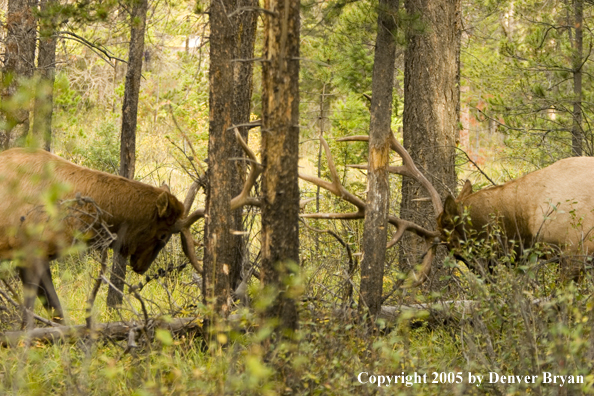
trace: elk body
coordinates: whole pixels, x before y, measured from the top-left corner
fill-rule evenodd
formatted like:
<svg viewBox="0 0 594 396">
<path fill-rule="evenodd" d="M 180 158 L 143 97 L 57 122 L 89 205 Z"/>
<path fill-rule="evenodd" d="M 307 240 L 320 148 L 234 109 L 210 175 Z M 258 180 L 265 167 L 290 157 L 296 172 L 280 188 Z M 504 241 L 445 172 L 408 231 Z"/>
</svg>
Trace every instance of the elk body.
<svg viewBox="0 0 594 396">
<path fill-rule="evenodd" d="M 441 232 L 442 239 L 448 242 L 450 248 L 458 248 L 461 240 L 466 240 L 471 233 L 481 238 L 485 237 L 494 221 L 498 223 L 506 244 L 513 240 L 516 248 L 533 246 L 537 242 L 544 242 L 569 252 L 591 254 L 594 250 L 594 194 L 594 158 L 584 157 L 575 157 L 558 161 L 552 165 L 499 186 L 491 187 L 472 193 L 472 186 L 468 180 L 457 198 L 450 196 L 446 198 L 443 211 L 438 217 L 438 228 Z M 466 210 L 470 221 L 461 220 L 462 213 Z"/>
<path fill-rule="evenodd" d="M 22 259 L 19 271 L 24 285 L 25 307 L 32 310 L 36 295 L 44 297 L 46 309 L 52 308 L 59 321 L 64 315 L 52 281 L 48 262 L 59 256 L 62 250 L 71 244 L 76 235 L 76 224 L 68 220 L 62 229 L 38 230 L 48 224 L 48 215 L 43 208 L 43 197 L 58 185 L 67 186 L 66 192 L 59 197 L 65 199 L 83 196 L 91 198 L 101 210 L 101 220 L 107 225 L 110 232 L 118 236 L 112 244 L 117 246 L 122 255 L 129 257 L 131 268 L 139 274 L 146 271 L 174 232 L 180 232 L 180 222 L 187 213 L 183 205 L 168 191 L 118 176 L 78 166 L 45 151 L 21 149 L 12 149 L 0 153 L 0 260 L 13 260 L 17 255 Z M 91 233 L 85 236 L 89 242 L 98 236 Z M 38 234 L 31 234 L 37 228 Z"/>
</svg>

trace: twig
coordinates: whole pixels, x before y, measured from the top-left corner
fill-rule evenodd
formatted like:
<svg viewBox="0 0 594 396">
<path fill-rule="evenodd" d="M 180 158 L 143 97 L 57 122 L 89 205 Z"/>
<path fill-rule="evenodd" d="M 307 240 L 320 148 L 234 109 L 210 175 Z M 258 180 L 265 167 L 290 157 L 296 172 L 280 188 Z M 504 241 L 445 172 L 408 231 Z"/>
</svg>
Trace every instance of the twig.
<svg viewBox="0 0 594 396">
<path fill-rule="evenodd" d="M 473 161 L 465 151 L 458 147 L 456 147 L 456 149 L 462 152 L 466 157 L 477 169 L 485 178 L 495 186 L 497 185 L 478 165 L 475 161 Z"/>
</svg>

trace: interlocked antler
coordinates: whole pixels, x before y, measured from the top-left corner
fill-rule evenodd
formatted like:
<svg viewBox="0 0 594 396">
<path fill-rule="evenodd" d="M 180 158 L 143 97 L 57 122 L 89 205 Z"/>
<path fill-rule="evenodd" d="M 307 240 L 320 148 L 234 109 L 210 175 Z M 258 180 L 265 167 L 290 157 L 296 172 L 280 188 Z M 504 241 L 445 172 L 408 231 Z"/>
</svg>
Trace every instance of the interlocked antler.
<svg viewBox="0 0 594 396">
<path fill-rule="evenodd" d="M 194 181 L 190 187 L 184 201 L 184 213 L 181 219 L 176 222 L 173 233 L 180 233 L 183 251 L 197 272 L 202 273 L 202 269 L 199 263 L 195 251 L 196 243 L 191 235 L 190 228 L 194 223 L 205 215 L 205 208 L 199 208 L 190 213 L 190 210 L 200 186 L 199 181 Z M 232 199 L 230 205 L 232 211 L 245 205 L 260 206 L 260 202 L 257 198 L 249 197 L 249 193 L 256 181 L 262 170 L 262 165 L 258 163 L 255 155 L 242 138 L 236 127 L 235 134 L 236 138 L 249 158 L 251 165 L 251 169 L 246 181 L 243 189 L 240 194 Z"/>
<path fill-rule="evenodd" d="M 300 178 L 327 190 L 357 207 L 357 212 L 345 213 L 321 213 L 301 214 L 305 218 L 328 219 L 359 219 L 364 218 L 365 204 L 362 199 L 349 192 L 342 186 L 327 143 L 324 138 L 320 137 L 321 143 L 325 150 L 332 181 L 331 183 L 322 179 L 309 175 L 299 174 Z M 425 239 L 428 251 L 424 256 L 419 275 L 412 274 L 412 279 L 406 283 L 406 287 L 416 287 L 425 281 L 430 274 L 432 261 L 435 255 L 436 245 L 433 240 L 439 237 L 439 232 L 428 230 L 419 225 L 392 215 L 388 215 L 388 222 L 396 227 L 396 231 L 386 248 L 390 248 L 400 241 L 406 231 L 412 232 Z M 437 214 L 441 213 L 443 209 L 440 197 L 437 191 L 415 165 L 410 155 L 396 139 L 392 133 L 390 143 L 392 149 L 403 159 L 403 166 L 390 166 L 387 170 L 391 173 L 403 175 L 413 178 L 422 184 L 430 194 L 434 209 Z M 347 137 L 337 140 L 340 141 L 368 141 L 369 137 L 364 135 Z M 364 164 L 351 167 L 368 169 Z"/>
</svg>

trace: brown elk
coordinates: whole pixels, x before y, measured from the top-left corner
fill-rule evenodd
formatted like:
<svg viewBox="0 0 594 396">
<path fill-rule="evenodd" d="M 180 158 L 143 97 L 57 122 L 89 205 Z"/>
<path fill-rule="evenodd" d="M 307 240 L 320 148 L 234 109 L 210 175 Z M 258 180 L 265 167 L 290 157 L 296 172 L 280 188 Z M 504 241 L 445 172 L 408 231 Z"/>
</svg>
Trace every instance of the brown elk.
<svg viewBox="0 0 594 396">
<path fill-rule="evenodd" d="M 513 241 L 516 249 L 533 246 L 535 242 L 543 242 L 569 252 L 591 254 L 594 250 L 594 235 L 591 231 L 594 227 L 594 198 L 590 192 L 594 187 L 594 158 L 584 157 L 575 157 L 561 160 L 549 166 L 504 184 L 483 189 L 473 193 L 471 183 L 467 181 L 457 198 L 447 197 L 444 204 L 444 210 L 438 217 L 438 229 L 451 249 L 459 249 L 461 241 L 465 241 L 470 234 L 478 238 L 484 238 L 495 221 L 501 229 L 501 233 L 506 244 Z M 461 218 L 465 210 L 470 221 Z"/>
<path fill-rule="evenodd" d="M 135 272 L 142 274 L 148 269 L 173 233 L 181 233 L 182 249 L 196 270 L 202 272 L 195 253 L 190 226 L 205 214 L 202 208 L 189 213 L 199 187 L 199 182 L 193 182 L 183 204 L 165 188 L 158 188 L 136 181 L 76 165 L 46 151 L 15 148 L 0 153 L 0 260 L 11 260 L 21 258 L 19 273 L 23 282 L 25 308 L 31 312 L 36 296 L 43 297 L 45 308 L 52 311 L 59 322 L 63 317 L 63 311 L 52 281 L 49 262 L 57 257 L 78 238 L 83 238 L 90 246 L 100 237 L 101 229 L 82 226 L 89 222 L 88 210 L 95 213 L 110 233 L 117 236 L 110 247 L 117 248 L 124 257 L 129 257 L 129 264 Z M 60 186 L 67 186 L 68 191 L 60 195 L 60 200 L 87 198 L 96 210 L 87 205 L 77 211 L 82 215 L 57 214 L 59 226 L 49 227 L 51 210 L 44 207 L 44 195 Z M 255 156 L 236 133 L 239 142 L 253 161 L 251 170 L 242 193 L 231 200 L 231 208 L 236 209 L 246 204 L 257 205 L 258 201 L 247 196 L 262 168 L 255 162 Z M 81 227 L 86 234 L 81 236 Z"/>
<path fill-rule="evenodd" d="M 515 247 L 529 247 L 540 241 L 560 247 L 566 251 L 590 253 L 594 251 L 594 198 L 590 193 L 594 188 L 594 158 L 581 157 L 562 160 L 546 168 L 534 172 L 500 186 L 490 187 L 472 194 L 472 186 L 468 180 L 456 200 L 451 195 L 447 197 L 443 206 L 437 191 L 415 166 L 410 156 L 392 135 L 391 148 L 402 157 L 403 166 L 389 167 L 389 173 L 404 175 L 416 179 L 428 192 L 437 216 L 437 231 L 430 230 L 392 215 L 388 216 L 388 222 L 397 228 L 387 247 L 393 247 L 408 230 L 424 238 L 428 249 L 419 274 L 413 274 L 413 282 L 406 282 L 410 286 L 416 286 L 426 280 L 431 270 L 431 262 L 434 257 L 437 238 L 457 254 L 461 240 L 466 240 L 469 235 L 484 236 L 496 218 L 506 243 L 515 240 Z M 365 209 L 364 201 L 346 190 L 341 184 L 327 144 L 322 137 L 321 142 L 326 152 L 332 183 L 312 176 L 299 174 L 301 178 L 327 190 L 357 207 L 357 213 L 314 213 L 301 215 L 307 218 L 330 219 L 359 219 L 364 217 Z M 339 139 L 339 141 L 368 141 L 368 136 L 355 136 Z M 470 221 L 462 222 L 462 215 L 466 209 Z M 351 167 L 367 169 L 365 165 Z"/>
</svg>

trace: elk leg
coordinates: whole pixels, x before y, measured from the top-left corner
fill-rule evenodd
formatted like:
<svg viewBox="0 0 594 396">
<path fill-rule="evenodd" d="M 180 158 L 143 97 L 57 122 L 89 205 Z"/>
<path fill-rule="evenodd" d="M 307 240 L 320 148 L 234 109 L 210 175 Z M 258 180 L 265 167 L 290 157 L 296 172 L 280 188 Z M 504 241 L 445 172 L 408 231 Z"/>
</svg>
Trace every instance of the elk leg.
<svg viewBox="0 0 594 396">
<path fill-rule="evenodd" d="M 37 295 L 42 302 L 46 310 L 52 315 L 52 319 L 58 323 L 64 323 L 64 314 L 57 294 L 53 282 L 49 263 L 45 260 L 45 267 L 42 273 L 37 291 Z"/>
<path fill-rule="evenodd" d="M 18 270 L 23 286 L 23 304 L 24 308 L 23 317 L 23 326 L 28 329 L 33 328 L 33 312 L 42 273 L 42 269 L 40 266 L 39 260 L 35 260 L 24 263 L 24 265 L 19 265 Z"/>
<path fill-rule="evenodd" d="M 53 316 L 53 319 L 60 323 L 63 323 L 63 311 L 52 281 L 51 272 L 49 266 L 49 262 L 45 259 L 35 259 L 27 265 L 18 267 L 20 277 L 23 284 L 25 315 L 25 323 L 27 328 L 31 328 L 33 324 L 33 319 L 32 315 L 36 297 L 39 297 L 47 311 Z"/>
</svg>

